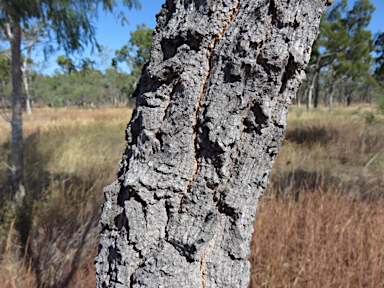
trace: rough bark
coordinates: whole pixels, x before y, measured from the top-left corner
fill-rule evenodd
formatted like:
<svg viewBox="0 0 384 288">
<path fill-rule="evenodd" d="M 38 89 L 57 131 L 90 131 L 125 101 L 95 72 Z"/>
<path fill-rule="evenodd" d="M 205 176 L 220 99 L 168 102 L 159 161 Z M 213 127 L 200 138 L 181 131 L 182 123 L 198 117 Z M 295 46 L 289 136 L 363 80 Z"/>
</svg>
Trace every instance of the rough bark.
<svg viewBox="0 0 384 288">
<path fill-rule="evenodd" d="M 13 19 L 12 28 L 13 26 L 12 33 L 8 32 L 8 37 L 11 45 L 12 61 L 11 69 L 12 77 L 12 119 L 11 123 L 12 131 L 12 180 L 13 192 L 12 207 L 14 211 L 19 207 L 20 207 L 25 196 L 24 180 L 23 175 L 23 146 L 22 123 L 22 98 L 21 83 L 22 79 L 20 63 L 21 63 L 21 29 L 19 19 Z"/>
<path fill-rule="evenodd" d="M 150 61 L 145 67 L 136 91 L 137 105 L 126 131 L 127 147 L 122 159 L 117 181 L 104 189 L 105 201 L 100 222 L 102 230 L 98 256 L 95 260 L 97 272 L 97 287 L 247 287 L 250 275 L 249 248 L 257 205 L 268 183 L 268 176 L 284 135 L 287 112 L 305 75 L 304 70 L 309 60 L 312 44 L 317 36 L 320 16 L 333 1 L 323 0 L 282 1 L 278 0 L 214 0 L 210 1 L 192 0 L 168 0 L 158 15 Z"/>
</svg>

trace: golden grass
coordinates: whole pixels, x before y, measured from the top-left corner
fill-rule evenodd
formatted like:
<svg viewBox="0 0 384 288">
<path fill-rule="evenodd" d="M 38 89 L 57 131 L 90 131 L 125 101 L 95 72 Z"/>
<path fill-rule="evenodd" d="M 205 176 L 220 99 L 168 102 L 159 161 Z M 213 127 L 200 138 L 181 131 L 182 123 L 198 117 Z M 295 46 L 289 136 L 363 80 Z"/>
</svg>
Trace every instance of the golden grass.
<svg viewBox="0 0 384 288">
<path fill-rule="evenodd" d="M 289 114 L 286 135 L 270 176 L 271 182 L 260 204 L 256 218 L 250 258 L 252 265 L 251 287 L 384 287 L 384 223 L 383 207 L 384 203 L 384 153 L 378 153 L 384 148 L 384 119 L 368 106 L 356 105 L 349 107 L 335 105 L 332 117 L 324 106 L 309 112 L 304 108 L 291 108 Z M 8 204 L 2 204 L 0 218 L 0 287 L 95 287 L 93 258 L 97 255 L 98 233 L 97 222 L 101 211 L 100 207 L 103 201 L 102 188 L 113 181 L 118 168 L 118 162 L 125 147 L 124 131 L 132 110 L 122 108 L 97 110 L 53 109 L 41 108 L 24 117 L 25 176 L 28 195 L 26 208 L 15 223 Z M 0 157 L 9 161 L 10 135 L 6 130 L 9 124 L 0 121 Z M 0 177 L 2 203 L 8 203 L 10 190 L 6 167 L 2 165 Z M 26 254 L 19 248 L 27 243 L 29 247 Z"/>
</svg>

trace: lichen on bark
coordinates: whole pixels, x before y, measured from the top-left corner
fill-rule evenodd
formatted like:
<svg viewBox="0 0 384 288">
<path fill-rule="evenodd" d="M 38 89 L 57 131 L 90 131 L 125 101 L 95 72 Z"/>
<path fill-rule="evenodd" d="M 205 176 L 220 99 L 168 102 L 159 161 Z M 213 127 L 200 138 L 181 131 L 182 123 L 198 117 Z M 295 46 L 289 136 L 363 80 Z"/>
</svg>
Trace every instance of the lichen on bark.
<svg viewBox="0 0 384 288">
<path fill-rule="evenodd" d="M 288 108 L 305 76 L 304 70 L 309 60 L 312 43 L 317 36 L 320 17 L 332 0 L 167 0 L 157 17 L 157 25 L 149 63 L 143 69 L 143 73 L 135 93 L 137 104 L 126 132 L 127 147 L 122 159 L 117 181 L 104 189 L 105 199 L 100 224 L 102 230 L 99 254 L 95 260 L 97 271 L 97 287 L 248 287 L 250 272 L 249 247 L 257 205 L 268 183 L 268 176 L 284 135 Z"/>
</svg>

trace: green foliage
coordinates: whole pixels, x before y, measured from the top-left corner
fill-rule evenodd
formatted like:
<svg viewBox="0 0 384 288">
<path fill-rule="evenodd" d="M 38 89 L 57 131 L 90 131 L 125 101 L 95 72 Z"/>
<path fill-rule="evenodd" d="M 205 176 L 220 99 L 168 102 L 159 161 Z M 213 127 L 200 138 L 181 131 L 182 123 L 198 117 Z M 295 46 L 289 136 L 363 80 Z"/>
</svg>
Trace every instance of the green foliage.
<svg viewBox="0 0 384 288">
<path fill-rule="evenodd" d="M 377 81 L 372 74 L 372 67 L 374 60 L 371 53 L 375 49 L 371 31 L 367 30 L 369 24 L 375 7 L 369 0 L 356 0 L 352 9 L 348 9 L 347 0 L 342 0 L 333 4 L 327 13 L 323 15 L 321 21 L 319 38 L 315 41 L 313 48 L 310 63 L 307 70 L 310 79 L 317 76 L 319 83 L 323 83 L 325 97 L 336 94 L 340 100 L 350 102 L 353 94 L 360 93 L 362 99 L 366 99 L 373 96 L 373 91 L 377 85 Z"/>
<path fill-rule="evenodd" d="M 57 63 L 66 73 L 71 74 L 76 71 L 76 69 L 75 65 L 72 61 L 72 60 L 63 55 L 59 55 L 61 56 L 58 56 L 56 61 Z"/>
<path fill-rule="evenodd" d="M 384 114 L 384 96 L 383 94 L 379 94 L 377 102 L 377 110 L 382 114 Z"/>
<path fill-rule="evenodd" d="M 9 79 L 11 75 L 11 68 L 10 57 L 7 51 L 1 51 L 4 53 L 0 53 L 0 79 L 2 80 Z"/>
<path fill-rule="evenodd" d="M 364 119 L 366 124 L 369 125 L 369 126 L 374 124 L 377 123 L 377 120 L 374 113 L 370 112 L 366 112 L 362 115 Z"/>
<path fill-rule="evenodd" d="M 326 17 L 326 21 L 323 26 L 324 40 L 322 44 L 326 52 L 330 52 L 334 58 L 330 67 L 333 72 L 339 77 L 346 77 L 350 79 L 359 79 L 369 77 L 372 58 L 370 54 L 373 50 L 372 33 L 366 29 L 370 21 L 373 12 L 375 8 L 368 0 L 360 0 L 355 2 L 353 9 L 346 11 L 345 8 L 346 1 L 341 2 L 341 4 L 335 6 Z"/>
<path fill-rule="evenodd" d="M 30 92 L 37 103 L 54 107 L 60 107 L 72 105 L 82 106 L 87 105 L 95 105 L 96 107 L 103 104 L 115 104 L 127 101 L 128 97 L 133 91 L 135 83 L 133 77 L 127 73 L 119 72 L 112 68 L 108 69 L 103 72 L 93 69 L 86 65 L 77 69 L 72 74 L 56 72 L 54 76 L 45 76 L 35 72 L 31 75 L 32 80 L 30 84 Z"/>
<path fill-rule="evenodd" d="M 119 62 L 126 62 L 130 68 L 132 76 L 134 76 L 137 80 L 140 76 L 142 68 L 149 60 L 150 55 L 150 51 L 153 39 L 152 38 L 153 29 L 147 28 L 144 23 L 137 26 L 137 30 L 130 33 L 131 38 L 128 42 L 128 44 L 123 46 L 120 50 L 116 50 L 115 55 L 116 56 L 112 61 L 112 65 L 116 68 Z"/>
<path fill-rule="evenodd" d="M 11 76 L 11 63 L 10 56 L 8 52 L 9 51 L 1 51 L 0 56 L 0 97 L 2 97 L 9 98 L 11 94 L 10 86 Z"/>
<path fill-rule="evenodd" d="M 6 23 L 11 18 L 13 23 L 21 23 L 26 30 L 33 24 L 32 20 L 39 21 L 40 28 L 45 31 L 48 38 L 55 41 L 64 50 L 68 53 L 85 49 L 86 45 L 90 44 L 98 46 L 95 36 L 96 28 L 91 22 L 98 17 L 98 9 L 100 8 L 106 12 L 114 13 L 117 5 L 114 0 L 32 0 L 13 0 L 11 1 L 1 1 L 0 24 L 4 32 Z M 140 3 L 136 0 L 124 0 L 123 4 L 129 8 L 135 7 L 140 9 Z M 122 21 L 126 21 L 124 14 L 120 13 L 117 15 Z"/>
<path fill-rule="evenodd" d="M 375 71 L 375 77 L 382 89 L 383 88 L 384 90 L 384 33 L 381 33 L 376 36 L 375 42 L 376 52 L 379 55 L 376 59 L 376 63 L 377 65 Z"/>
</svg>

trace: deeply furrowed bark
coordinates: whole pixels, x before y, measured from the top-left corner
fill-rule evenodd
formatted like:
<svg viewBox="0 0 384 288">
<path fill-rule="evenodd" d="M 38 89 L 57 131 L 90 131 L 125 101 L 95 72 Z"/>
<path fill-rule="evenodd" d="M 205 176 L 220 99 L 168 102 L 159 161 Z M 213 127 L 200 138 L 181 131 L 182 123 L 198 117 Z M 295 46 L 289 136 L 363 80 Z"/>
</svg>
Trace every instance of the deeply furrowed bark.
<svg viewBox="0 0 384 288">
<path fill-rule="evenodd" d="M 268 176 L 284 135 L 287 112 L 299 86 L 305 77 L 304 69 L 309 61 L 311 46 L 317 35 L 321 15 L 333 1 L 327 0 L 209 0 L 168 0 L 158 15 L 150 61 L 145 67 L 136 92 L 137 105 L 126 131 L 127 147 L 122 159 L 117 181 L 105 188 L 105 201 L 100 223 L 102 229 L 99 254 L 95 260 L 97 271 L 97 287 L 247 287 L 250 273 L 249 248 L 257 205 L 268 183 Z"/>
</svg>

